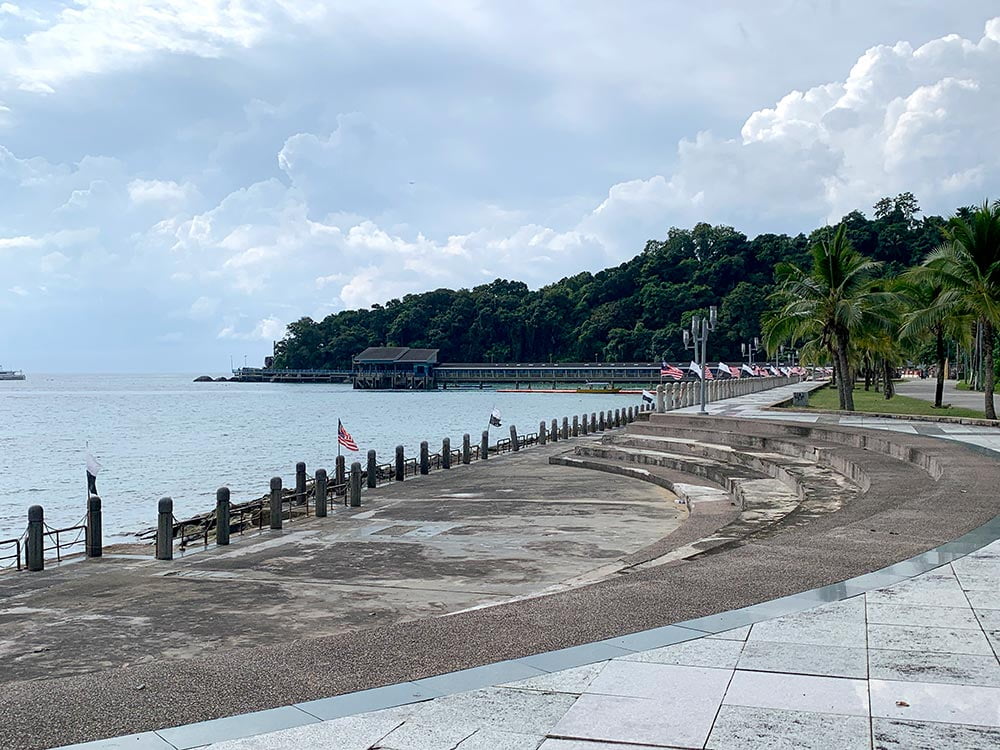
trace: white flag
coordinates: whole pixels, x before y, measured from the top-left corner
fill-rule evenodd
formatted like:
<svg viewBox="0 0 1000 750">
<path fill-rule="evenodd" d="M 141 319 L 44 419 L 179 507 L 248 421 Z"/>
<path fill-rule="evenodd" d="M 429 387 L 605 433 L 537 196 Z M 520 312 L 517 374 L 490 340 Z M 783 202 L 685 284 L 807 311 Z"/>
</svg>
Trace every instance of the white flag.
<svg viewBox="0 0 1000 750">
<path fill-rule="evenodd" d="M 490 426 L 501 427 L 501 414 L 498 409 L 494 408 L 492 411 L 489 422 Z"/>
<path fill-rule="evenodd" d="M 644 389 L 642 392 L 642 401 L 646 403 L 653 403 L 654 399 L 654 394 L 649 391 Z"/>
<path fill-rule="evenodd" d="M 96 478 L 102 467 L 93 455 L 88 450 L 85 454 L 86 473 L 89 495 L 97 495 Z"/>
<path fill-rule="evenodd" d="M 693 361 L 692 361 L 688 367 L 689 371 L 694 372 L 699 378 L 703 377 L 701 368 L 699 364 Z"/>
<path fill-rule="evenodd" d="M 744 363 L 741 368 L 741 371 L 747 372 L 749 375 L 754 376 L 757 374 L 754 369 L 750 366 L 748 364 Z"/>
</svg>

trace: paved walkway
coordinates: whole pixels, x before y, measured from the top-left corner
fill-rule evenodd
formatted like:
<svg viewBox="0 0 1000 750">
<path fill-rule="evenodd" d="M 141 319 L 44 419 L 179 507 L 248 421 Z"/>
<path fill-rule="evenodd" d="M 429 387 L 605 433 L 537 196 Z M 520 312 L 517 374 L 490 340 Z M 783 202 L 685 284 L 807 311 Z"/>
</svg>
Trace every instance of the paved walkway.
<svg viewBox="0 0 1000 750">
<path fill-rule="evenodd" d="M 975 409 L 981 412 L 984 410 L 984 396 L 983 392 L 959 390 L 955 387 L 957 381 L 951 380 L 945 380 L 943 390 L 942 403 L 957 407 Z M 936 382 L 934 378 L 922 379 L 909 379 L 896 385 L 896 392 L 900 395 L 916 398 L 933 403 L 935 395 Z"/>
<path fill-rule="evenodd" d="M 624 750 L 651 747 L 734 749 L 896 750 L 1000 748 L 1000 541 L 1000 523 L 995 521 L 955 542 L 858 579 L 766 603 L 576 648 L 531 657 L 533 668 L 508 662 L 351 695 L 79 747 L 177 750 L 208 745 L 212 750 L 258 750 L 326 748 L 345 750 Z M 829 422 L 937 436 L 1000 451 L 1000 430 L 973 426 L 798 413 L 776 415 L 766 404 L 802 386 L 794 386 L 709 406 L 713 414 Z"/>
</svg>

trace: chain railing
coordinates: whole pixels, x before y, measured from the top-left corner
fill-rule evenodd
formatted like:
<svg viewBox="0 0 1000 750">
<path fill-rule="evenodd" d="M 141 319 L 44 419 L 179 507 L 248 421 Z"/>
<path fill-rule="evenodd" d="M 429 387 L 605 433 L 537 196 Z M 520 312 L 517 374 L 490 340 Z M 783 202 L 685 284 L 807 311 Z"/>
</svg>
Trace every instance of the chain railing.
<svg viewBox="0 0 1000 750">
<path fill-rule="evenodd" d="M 25 536 L 23 534 L 20 538 L 3 540 L 0 540 L 0 548 L 14 546 L 14 553 L 10 554 L 0 555 L 0 568 L 17 566 L 16 567 L 19 572 L 22 568 L 22 547 Z M 12 560 L 12 563 L 4 563 L 8 560 Z"/>
</svg>

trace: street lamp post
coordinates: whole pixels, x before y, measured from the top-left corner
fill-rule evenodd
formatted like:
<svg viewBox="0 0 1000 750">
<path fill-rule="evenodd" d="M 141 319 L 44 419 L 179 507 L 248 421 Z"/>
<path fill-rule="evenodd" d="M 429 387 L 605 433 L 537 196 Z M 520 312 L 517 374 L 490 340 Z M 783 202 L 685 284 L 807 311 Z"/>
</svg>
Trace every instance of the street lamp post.
<svg viewBox="0 0 1000 750">
<path fill-rule="evenodd" d="M 709 332 L 714 330 L 717 320 L 717 306 L 710 306 L 708 318 L 697 315 L 692 318 L 690 332 L 684 329 L 683 336 L 685 348 L 694 350 L 695 358 L 698 358 L 700 343 L 700 361 L 701 373 L 700 396 L 700 414 L 707 414 L 706 406 L 707 402 L 706 370 L 707 364 L 707 343 Z"/>
<path fill-rule="evenodd" d="M 744 357 L 748 359 L 750 367 L 754 365 L 754 354 L 760 350 L 760 341 L 759 337 L 754 337 L 753 341 L 749 343 L 741 343 L 741 350 Z"/>
</svg>

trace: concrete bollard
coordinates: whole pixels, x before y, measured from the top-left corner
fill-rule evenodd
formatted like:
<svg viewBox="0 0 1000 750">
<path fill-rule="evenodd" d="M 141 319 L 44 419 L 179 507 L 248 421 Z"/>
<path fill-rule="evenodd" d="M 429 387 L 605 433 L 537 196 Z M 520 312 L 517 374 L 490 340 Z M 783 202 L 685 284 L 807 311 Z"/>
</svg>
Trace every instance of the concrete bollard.
<svg viewBox="0 0 1000 750">
<path fill-rule="evenodd" d="M 33 505 L 28 508 L 28 521 L 25 556 L 28 571 L 42 571 L 44 567 L 44 512 L 41 505 Z"/>
<path fill-rule="evenodd" d="M 489 430 L 484 430 L 481 437 L 480 454 L 480 458 L 484 460 L 488 459 L 489 445 Z"/>
<path fill-rule="evenodd" d="M 598 432 L 598 423 L 597 416 L 596 412 L 592 412 L 590 416 L 590 428 L 591 432 Z"/>
<path fill-rule="evenodd" d="M 101 557 L 103 552 L 102 547 L 102 502 L 100 496 L 93 495 L 88 498 L 88 508 L 86 528 L 86 557 Z"/>
<path fill-rule="evenodd" d="M 570 435 L 569 432 L 569 422 L 568 418 L 564 416 L 562 420 L 562 424 L 560 437 L 563 439 L 568 439 Z"/>
<path fill-rule="evenodd" d="M 545 445 L 547 441 L 546 428 L 545 422 L 541 421 L 539 425 L 538 437 L 538 441 L 539 445 Z"/>
<path fill-rule="evenodd" d="M 370 449 L 367 453 L 367 468 L 366 470 L 367 488 L 372 489 L 377 487 L 378 473 L 377 455 L 375 449 Z"/>
<path fill-rule="evenodd" d="M 230 510 L 230 491 L 228 487 L 221 487 L 217 490 L 216 497 L 216 544 L 220 546 L 225 546 L 230 544 L 230 533 L 231 529 Z"/>
<path fill-rule="evenodd" d="M 173 503 L 171 498 L 165 497 L 158 500 L 158 515 L 155 548 L 155 556 L 157 560 L 172 560 L 173 556 Z"/>
<path fill-rule="evenodd" d="M 295 502 L 298 504 L 305 504 L 306 500 L 306 464 L 303 462 L 297 462 L 295 469 Z"/>
<path fill-rule="evenodd" d="M 346 489 L 343 489 L 346 483 L 346 463 L 344 455 L 337 455 L 335 462 L 335 486 L 341 488 L 337 490 L 337 493 L 346 496 Z"/>
<path fill-rule="evenodd" d="M 579 417 L 575 415 L 572 418 L 572 433 L 571 433 L 573 437 L 578 437 L 580 433 L 579 428 Z"/>
<path fill-rule="evenodd" d="M 405 473 L 405 458 L 403 446 L 397 445 L 395 449 L 395 481 L 404 481 Z"/>
<path fill-rule="evenodd" d="M 619 408 L 614 410 L 614 426 L 619 429 L 622 425 L 622 415 L 621 412 L 623 411 Z"/>
<path fill-rule="evenodd" d="M 583 413 L 581 421 L 581 426 L 582 434 L 585 436 L 589 434 L 588 415 Z"/>
<path fill-rule="evenodd" d="M 557 442 L 559 439 L 559 430 L 558 423 L 556 419 L 552 419 L 551 423 L 551 427 L 550 436 L 552 442 Z"/>
<path fill-rule="evenodd" d="M 605 423 L 605 415 L 603 411 L 598 413 L 598 431 L 602 432 L 605 431 L 606 424 Z"/>
<path fill-rule="evenodd" d="M 663 384 L 656 385 L 655 400 L 657 413 L 664 413 L 666 409 L 665 407 L 664 392 L 665 390 Z"/>
<path fill-rule="evenodd" d="M 441 465 L 443 469 L 451 469 L 451 455 L 450 438 L 446 437 L 442 439 L 441 458 Z"/>
<path fill-rule="evenodd" d="M 519 452 L 518 437 L 515 425 L 510 425 L 509 430 L 512 451 Z"/>
<path fill-rule="evenodd" d="M 462 455 L 462 463 L 468 465 L 471 461 L 471 436 L 466 432 L 463 436 Z"/>
<path fill-rule="evenodd" d="M 282 529 L 282 481 L 280 477 L 273 477 L 270 481 L 270 499 L 269 503 L 270 511 L 270 528 L 275 530 Z"/>
<path fill-rule="evenodd" d="M 328 513 L 327 490 L 328 479 L 327 472 L 323 469 L 318 469 L 315 473 L 315 515 L 318 517 L 327 517 Z"/>
<path fill-rule="evenodd" d="M 429 472 L 429 449 L 427 441 L 421 441 L 419 452 L 419 470 L 421 475 L 427 475 Z"/>
<path fill-rule="evenodd" d="M 361 476 L 362 470 L 360 462 L 356 461 L 352 463 L 350 471 L 350 507 L 361 507 Z"/>
</svg>

